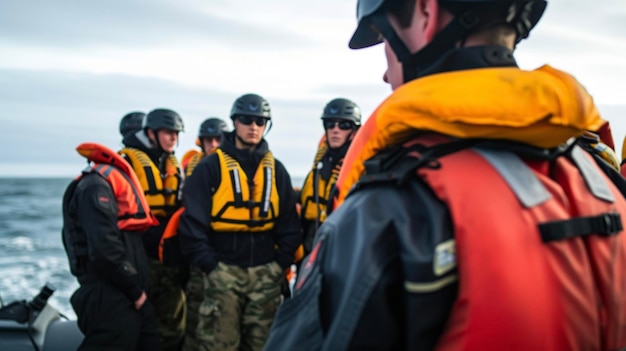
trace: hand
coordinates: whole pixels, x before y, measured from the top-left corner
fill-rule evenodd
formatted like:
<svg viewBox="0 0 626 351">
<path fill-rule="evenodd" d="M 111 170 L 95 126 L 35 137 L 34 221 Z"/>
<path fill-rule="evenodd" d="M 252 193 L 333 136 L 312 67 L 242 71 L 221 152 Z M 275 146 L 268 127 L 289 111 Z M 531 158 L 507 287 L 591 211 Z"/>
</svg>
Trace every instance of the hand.
<svg viewBox="0 0 626 351">
<path fill-rule="evenodd" d="M 145 292 L 142 291 L 142 293 L 140 297 L 134 302 L 134 305 L 137 310 L 141 309 L 141 308 L 146 301 L 147 300 L 147 296 Z"/>
</svg>

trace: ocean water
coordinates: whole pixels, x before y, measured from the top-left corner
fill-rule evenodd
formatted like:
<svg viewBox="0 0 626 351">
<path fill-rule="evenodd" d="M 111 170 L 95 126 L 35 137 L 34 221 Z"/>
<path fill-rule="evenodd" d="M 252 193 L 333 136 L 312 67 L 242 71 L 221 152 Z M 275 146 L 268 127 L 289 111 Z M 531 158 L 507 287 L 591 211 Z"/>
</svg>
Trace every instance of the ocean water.
<svg viewBox="0 0 626 351">
<path fill-rule="evenodd" d="M 45 283 L 50 283 L 57 289 L 49 300 L 49 304 L 71 319 L 76 317 L 69 303 L 69 298 L 78 286 L 76 280 L 70 273 L 67 259 L 61 239 L 62 217 L 62 197 L 67 186 L 72 178 L 0 178 L 0 297 L 5 305 L 16 300 L 31 300 Z M 301 186 L 303 177 L 293 177 L 293 186 Z"/>
<path fill-rule="evenodd" d="M 70 273 L 61 237 L 62 219 L 62 196 L 71 178 L 0 178 L 0 296 L 4 304 L 17 300 L 31 300 L 45 283 L 51 283 L 56 289 L 48 303 L 70 318 L 76 317 L 69 303 L 69 298 L 78 285 L 75 279 Z"/>
</svg>

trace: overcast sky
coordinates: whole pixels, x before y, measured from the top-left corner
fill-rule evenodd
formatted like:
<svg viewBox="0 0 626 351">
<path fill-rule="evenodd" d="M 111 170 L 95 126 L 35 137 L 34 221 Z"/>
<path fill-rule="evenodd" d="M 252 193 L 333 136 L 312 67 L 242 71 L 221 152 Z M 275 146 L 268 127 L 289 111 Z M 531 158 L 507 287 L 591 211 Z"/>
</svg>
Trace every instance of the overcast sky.
<svg viewBox="0 0 626 351">
<path fill-rule="evenodd" d="M 118 125 L 122 115 L 134 110 L 147 111 L 159 107 L 171 108 L 182 115 L 186 127 L 176 154 L 181 155 L 193 145 L 199 124 L 207 117 L 216 116 L 226 119 L 235 98 L 249 92 L 259 93 L 271 103 L 274 126 L 267 138 L 274 153 L 294 176 L 301 176 L 310 168 L 317 141 L 323 132 L 319 118 L 325 103 L 336 97 L 350 98 L 360 105 L 366 117 L 391 91 L 381 79 L 386 66 L 382 46 L 353 51 L 346 47 L 356 23 L 354 0 L 118 0 L 96 1 L 70 0 L 0 0 L 0 102 L 1 136 L 0 176 L 23 175 L 75 175 L 84 163 L 73 149 L 83 141 L 101 142 L 117 150 L 121 146 Z M 574 74 L 592 94 L 604 118 L 611 121 L 619 153 L 626 130 L 626 39 L 626 1 L 551 0 L 544 16 L 528 40 L 519 45 L 516 56 L 522 69 L 533 69 L 546 63 Z"/>
</svg>

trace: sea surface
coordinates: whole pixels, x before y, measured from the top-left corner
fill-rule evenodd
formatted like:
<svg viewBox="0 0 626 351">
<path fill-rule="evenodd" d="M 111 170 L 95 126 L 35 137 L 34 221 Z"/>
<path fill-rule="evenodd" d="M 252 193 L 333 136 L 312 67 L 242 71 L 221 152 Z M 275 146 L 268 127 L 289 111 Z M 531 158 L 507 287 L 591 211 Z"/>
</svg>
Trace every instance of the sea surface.
<svg viewBox="0 0 626 351">
<path fill-rule="evenodd" d="M 62 197 L 71 178 L 0 178 L 0 297 L 4 305 L 17 300 L 31 300 L 47 282 L 51 284 L 57 289 L 49 300 L 49 304 L 71 319 L 76 317 L 69 303 L 69 298 L 79 285 L 70 273 L 67 259 L 61 239 L 62 217 Z M 303 178 L 295 176 L 292 183 L 296 186 L 301 186 Z"/>
<path fill-rule="evenodd" d="M 57 289 L 47 302 L 69 318 L 76 318 L 69 302 L 69 298 L 78 286 L 74 277 L 70 274 L 67 258 L 64 251 L 61 237 L 62 219 L 62 196 L 72 178 L 0 178 L 0 297 L 5 305 L 13 301 L 32 299 L 47 282 Z"/>
</svg>

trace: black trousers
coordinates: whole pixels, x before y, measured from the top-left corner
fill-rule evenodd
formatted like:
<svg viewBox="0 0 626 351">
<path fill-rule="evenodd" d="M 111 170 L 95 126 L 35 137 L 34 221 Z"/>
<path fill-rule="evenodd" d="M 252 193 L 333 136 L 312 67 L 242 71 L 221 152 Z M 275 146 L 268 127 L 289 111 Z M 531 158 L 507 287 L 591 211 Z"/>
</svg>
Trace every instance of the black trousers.
<svg viewBox="0 0 626 351">
<path fill-rule="evenodd" d="M 77 316 L 78 325 L 85 337 L 78 350 L 90 351 L 103 350 L 127 351 L 146 350 L 158 350 L 160 346 L 156 318 L 153 307 L 147 300 L 140 310 L 135 310 L 133 302 L 129 301 L 123 293 L 104 282 L 94 282 L 81 286 L 72 296 L 70 301 Z"/>
</svg>

